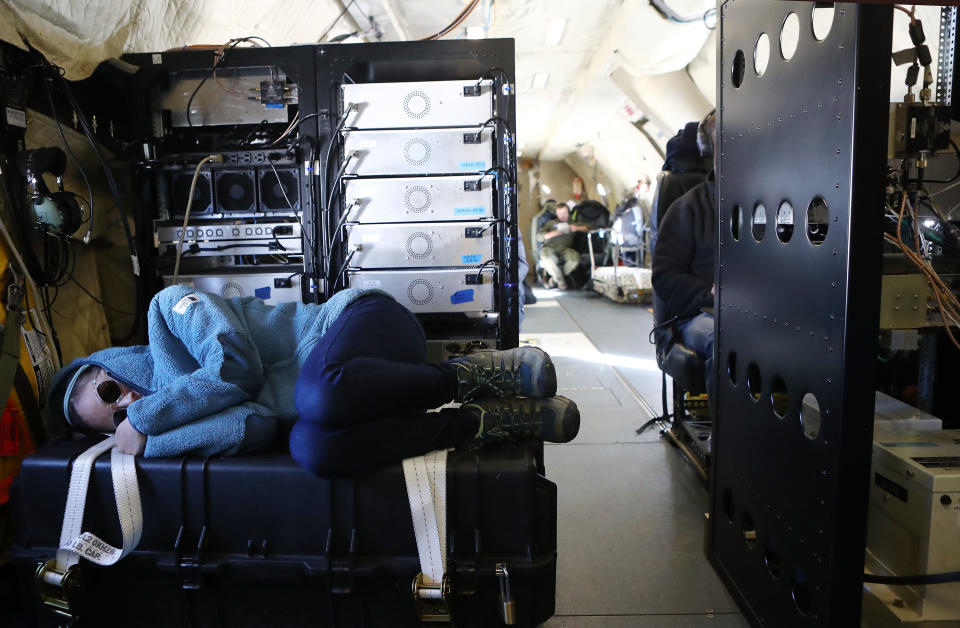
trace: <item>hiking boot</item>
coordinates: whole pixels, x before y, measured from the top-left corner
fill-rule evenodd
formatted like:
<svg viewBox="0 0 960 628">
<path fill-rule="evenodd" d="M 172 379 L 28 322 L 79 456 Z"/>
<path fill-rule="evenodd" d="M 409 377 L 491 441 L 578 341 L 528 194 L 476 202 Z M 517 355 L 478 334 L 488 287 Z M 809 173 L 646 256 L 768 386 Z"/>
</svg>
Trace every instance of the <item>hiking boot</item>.
<svg viewBox="0 0 960 628">
<path fill-rule="evenodd" d="M 474 404 L 465 404 L 460 408 L 478 414 L 480 419 L 480 427 L 475 437 L 468 442 L 468 447 L 475 450 L 486 443 L 507 440 L 534 439 L 557 443 L 565 443 L 574 439 L 578 432 L 580 423 L 580 414 L 575 402 L 560 396 L 546 399 L 514 398 L 510 399 L 487 399 Z"/>
<path fill-rule="evenodd" d="M 555 368 L 548 354 L 541 349 L 533 347 L 521 347 L 514 349 L 501 351 L 485 350 L 472 353 L 451 360 L 457 367 L 458 385 L 455 401 L 465 403 L 477 399 L 491 397 L 514 397 L 519 396 L 541 398 L 551 397 L 556 393 L 557 385 Z"/>
</svg>

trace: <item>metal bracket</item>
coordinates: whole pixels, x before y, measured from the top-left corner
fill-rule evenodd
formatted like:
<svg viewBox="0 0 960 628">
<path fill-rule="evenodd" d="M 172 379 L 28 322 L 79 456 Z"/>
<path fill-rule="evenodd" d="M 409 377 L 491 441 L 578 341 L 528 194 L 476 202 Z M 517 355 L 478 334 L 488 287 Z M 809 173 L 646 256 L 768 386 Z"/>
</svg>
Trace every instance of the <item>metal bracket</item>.
<svg viewBox="0 0 960 628">
<path fill-rule="evenodd" d="M 954 71 L 955 43 L 958 11 L 957 7 L 941 7 L 937 69 L 936 98 L 938 103 L 945 105 L 952 105 L 952 91 Z"/>
<path fill-rule="evenodd" d="M 423 573 L 418 573 L 412 584 L 412 593 L 415 605 L 421 622 L 434 624 L 443 623 L 450 624 L 451 620 L 450 608 L 448 602 L 451 589 L 449 577 L 445 574 L 440 583 L 429 583 L 425 582 Z"/>
<path fill-rule="evenodd" d="M 499 582 L 499 598 L 500 604 L 499 609 L 502 622 L 506 625 L 516 625 L 516 613 L 515 602 L 512 595 L 509 572 L 506 563 L 501 563 L 496 564 L 496 572 Z"/>
<path fill-rule="evenodd" d="M 207 539 L 207 527 L 203 525 L 196 548 L 196 553 L 192 556 L 184 556 L 182 551 L 183 539 L 185 530 L 184 525 L 180 525 L 174 547 L 175 566 L 179 584 L 182 590 L 199 590 L 203 584 L 201 571 Z"/>
<path fill-rule="evenodd" d="M 71 600 L 76 598 L 79 587 L 79 565 L 74 565 L 62 571 L 57 568 L 55 557 L 44 563 L 39 563 L 35 574 L 35 578 L 43 606 L 58 616 L 73 621 L 78 618 L 72 607 Z"/>
</svg>

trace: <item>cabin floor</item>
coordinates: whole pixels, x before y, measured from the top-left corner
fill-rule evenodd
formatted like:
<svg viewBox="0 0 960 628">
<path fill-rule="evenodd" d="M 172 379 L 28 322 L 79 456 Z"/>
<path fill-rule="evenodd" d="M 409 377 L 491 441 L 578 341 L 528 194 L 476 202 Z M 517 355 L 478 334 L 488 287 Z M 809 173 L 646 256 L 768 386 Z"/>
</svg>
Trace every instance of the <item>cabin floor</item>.
<svg viewBox="0 0 960 628">
<path fill-rule="evenodd" d="M 520 336 L 521 343 L 542 346 L 554 359 L 560 380 L 558 393 L 575 401 L 581 412 L 580 435 L 570 444 L 547 446 L 545 457 L 547 476 L 558 485 L 558 562 L 556 616 L 545 624 L 546 628 L 706 627 L 737 628 L 749 626 L 704 555 L 704 522 L 709 496 L 694 468 L 653 427 L 639 437 L 634 430 L 650 418 L 644 404 L 659 412 L 661 378 L 648 337 L 653 319 L 647 306 L 614 303 L 593 291 L 564 292 L 537 290 L 538 304 L 528 305 Z"/>
</svg>

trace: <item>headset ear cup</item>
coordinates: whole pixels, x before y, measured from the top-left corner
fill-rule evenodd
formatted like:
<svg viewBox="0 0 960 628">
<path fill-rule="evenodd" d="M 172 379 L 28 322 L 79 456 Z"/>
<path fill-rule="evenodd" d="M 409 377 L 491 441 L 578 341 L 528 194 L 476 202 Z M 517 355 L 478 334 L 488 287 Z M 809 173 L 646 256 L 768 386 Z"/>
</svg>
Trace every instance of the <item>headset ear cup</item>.
<svg viewBox="0 0 960 628">
<path fill-rule="evenodd" d="M 82 224 L 82 212 L 79 203 L 74 195 L 69 192 L 57 192 L 49 195 L 49 199 L 56 204 L 60 218 L 59 230 L 65 234 L 70 235 L 76 232 Z"/>
</svg>

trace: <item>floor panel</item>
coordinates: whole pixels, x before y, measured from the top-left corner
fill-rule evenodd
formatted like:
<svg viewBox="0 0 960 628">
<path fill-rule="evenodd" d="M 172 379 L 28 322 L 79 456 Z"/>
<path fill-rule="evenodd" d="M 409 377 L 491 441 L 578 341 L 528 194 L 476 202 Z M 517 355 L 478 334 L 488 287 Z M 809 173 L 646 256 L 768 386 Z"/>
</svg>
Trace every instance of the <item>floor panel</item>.
<svg viewBox="0 0 960 628">
<path fill-rule="evenodd" d="M 648 337 L 653 318 L 646 307 L 617 304 L 588 292 L 538 292 L 540 303 L 528 307 L 520 341 L 545 348 L 553 356 L 558 372 L 558 393 L 576 401 L 581 412 L 581 432 L 573 444 L 547 446 L 545 456 L 547 474 L 558 486 L 558 554 L 557 615 L 544 626 L 548 628 L 706 627 L 737 628 L 748 626 L 703 554 L 704 515 L 709 498 L 694 470 L 652 429 L 638 437 L 634 430 L 649 418 L 648 407 L 660 412 L 660 375 Z"/>
</svg>

